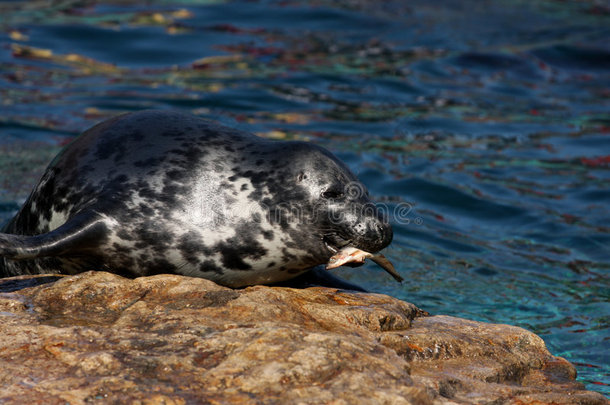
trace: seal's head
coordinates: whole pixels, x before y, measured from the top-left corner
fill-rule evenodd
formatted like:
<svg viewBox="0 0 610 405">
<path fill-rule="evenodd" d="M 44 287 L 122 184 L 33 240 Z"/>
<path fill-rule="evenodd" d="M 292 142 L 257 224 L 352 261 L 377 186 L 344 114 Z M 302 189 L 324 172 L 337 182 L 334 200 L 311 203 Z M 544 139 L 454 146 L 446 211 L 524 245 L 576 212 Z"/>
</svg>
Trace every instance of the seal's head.
<svg viewBox="0 0 610 405">
<path fill-rule="evenodd" d="M 277 145 L 282 149 L 278 165 L 284 168 L 282 178 L 274 181 L 279 189 L 273 194 L 274 198 L 266 200 L 272 220 L 281 223 L 287 231 L 292 231 L 300 242 L 315 259 L 316 264 L 324 263 L 338 250 L 347 245 L 371 252 L 376 252 L 389 245 L 393 237 L 392 228 L 384 214 L 370 199 L 367 189 L 345 165 L 326 149 L 312 144 L 301 142 L 290 142 Z M 302 233 L 309 233 L 310 237 L 305 237 Z"/>
</svg>

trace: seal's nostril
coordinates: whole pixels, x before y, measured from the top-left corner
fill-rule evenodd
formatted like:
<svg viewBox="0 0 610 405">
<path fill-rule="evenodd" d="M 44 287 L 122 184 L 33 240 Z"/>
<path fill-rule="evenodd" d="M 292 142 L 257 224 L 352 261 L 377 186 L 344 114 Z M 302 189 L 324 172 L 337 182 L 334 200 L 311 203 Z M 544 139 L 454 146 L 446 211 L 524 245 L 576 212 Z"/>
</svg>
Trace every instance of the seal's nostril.
<svg viewBox="0 0 610 405">
<path fill-rule="evenodd" d="M 384 224 L 380 223 L 376 223 L 375 225 L 375 229 L 378 233 L 382 234 L 386 232 L 386 226 Z"/>
</svg>

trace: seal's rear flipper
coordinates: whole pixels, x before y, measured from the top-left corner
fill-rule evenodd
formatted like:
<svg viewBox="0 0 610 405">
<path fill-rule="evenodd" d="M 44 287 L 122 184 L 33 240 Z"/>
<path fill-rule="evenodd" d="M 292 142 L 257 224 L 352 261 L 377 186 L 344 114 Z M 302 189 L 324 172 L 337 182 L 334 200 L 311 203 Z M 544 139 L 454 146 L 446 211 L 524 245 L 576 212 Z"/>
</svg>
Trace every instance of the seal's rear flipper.
<svg viewBox="0 0 610 405">
<path fill-rule="evenodd" d="M 72 218 L 55 230 L 44 234 L 31 236 L 0 233 L 0 256 L 15 260 L 33 259 L 43 257 L 72 256 L 80 256 L 85 255 L 89 249 L 94 249 L 108 238 L 108 229 L 104 219 L 94 212 L 83 212 Z"/>
</svg>

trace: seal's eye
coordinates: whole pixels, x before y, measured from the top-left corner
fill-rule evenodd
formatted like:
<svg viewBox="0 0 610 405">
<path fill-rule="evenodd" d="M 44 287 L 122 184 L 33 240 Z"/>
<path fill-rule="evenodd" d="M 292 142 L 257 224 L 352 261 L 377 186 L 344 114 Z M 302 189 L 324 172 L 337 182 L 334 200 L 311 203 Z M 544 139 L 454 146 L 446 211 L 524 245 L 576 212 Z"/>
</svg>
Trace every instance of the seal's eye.
<svg viewBox="0 0 610 405">
<path fill-rule="evenodd" d="M 335 199 L 342 198 L 344 195 L 342 191 L 338 189 L 330 188 L 332 189 L 328 189 L 321 194 L 323 198 L 328 199 Z"/>
</svg>

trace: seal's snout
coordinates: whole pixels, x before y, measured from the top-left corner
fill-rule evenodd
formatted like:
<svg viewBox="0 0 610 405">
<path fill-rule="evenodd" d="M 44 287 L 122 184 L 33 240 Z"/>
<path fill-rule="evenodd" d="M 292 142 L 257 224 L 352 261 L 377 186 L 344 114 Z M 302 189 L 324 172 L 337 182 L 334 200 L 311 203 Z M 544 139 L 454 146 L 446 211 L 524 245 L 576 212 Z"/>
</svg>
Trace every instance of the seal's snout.
<svg viewBox="0 0 610 405">
<path fill-rule="evenodd" d="M 393 234 L 392 227 L 383 214 L 376 209 L 372 210 L 369 209 L 366 215 L 364 215 L 361 219 L 363 227 L 355 227 L 364 230 L 357 239 L 358 239 L 357 247 L 368 252 L 377 252 L 388 246 L 392 242 Z M 367 208 L 371 208 L 372 204 Z"/>
<path fill-rule="evenodd" d="M 373 221 L 368 228 L 369 230 L 365 237 L 370 241 L 373 248 L 371 251 L 375 252 L 381 250 L 386 247 L 390 244 L 393 238 L 393 231 L 391 225 L 386 221 L 380 218 Z"/>
</svg>

